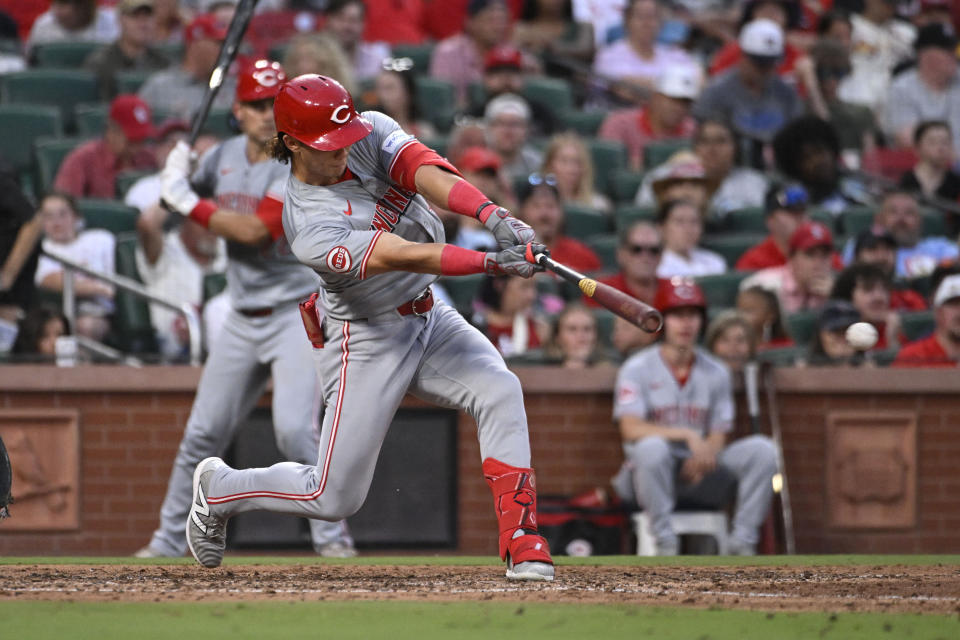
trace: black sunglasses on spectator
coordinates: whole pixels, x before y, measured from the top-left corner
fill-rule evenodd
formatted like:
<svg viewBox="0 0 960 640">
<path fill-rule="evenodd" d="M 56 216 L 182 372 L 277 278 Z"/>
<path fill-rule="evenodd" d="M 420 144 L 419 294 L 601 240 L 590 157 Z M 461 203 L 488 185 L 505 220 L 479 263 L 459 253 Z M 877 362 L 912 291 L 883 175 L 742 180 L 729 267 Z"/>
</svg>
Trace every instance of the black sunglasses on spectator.
<svg viewBox="0 0 960 640">
<path fill-rule="evenodd" d="M 645 252 L 658 257 L 662 252 L 662 248 L 657 245 L 645 245 L 629 244 L 624 247 L 630 254 L 637 255 Z"/>
</svg>

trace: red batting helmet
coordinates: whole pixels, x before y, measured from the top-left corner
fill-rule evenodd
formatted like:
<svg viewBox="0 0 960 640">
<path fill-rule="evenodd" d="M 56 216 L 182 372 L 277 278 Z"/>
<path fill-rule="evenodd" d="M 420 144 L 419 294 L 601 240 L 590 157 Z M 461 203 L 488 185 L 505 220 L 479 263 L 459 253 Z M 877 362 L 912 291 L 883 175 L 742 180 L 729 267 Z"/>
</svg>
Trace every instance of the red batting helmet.
<svg viewBox="0 0 960 640">
<path fill-rule="evenodd" d="M 672 310 L 687 307 L 695 307 L 705 311 L 707 304 L 702 290 L 696 282 L 689 278 L 676 276 L 666 280 L 661 280 L 654 298 L 654 305 L 662 314 Z"/>
<path fill-rule="evenodd" d="M 259 59 L 240 70 L 238 74 L 235 100 L 242 102 L 253 102 L 273 98 L 279 94 L 281 86 L 287 79 L 286 74 L 278 62 L 263 59 Z"/>
<path fill-rule="evenodd" d="M 285 133 L 316 150 L 329 151 L 344 148 L 362 139 L 373 130 L 373 124 L 356 112 L 351 95 L 340 83 L 329 77 L 313 74 L 305 74 L 297 77 L 283 84 L 274 102 L 274 114 L 277 132 Z"/>
</svg>

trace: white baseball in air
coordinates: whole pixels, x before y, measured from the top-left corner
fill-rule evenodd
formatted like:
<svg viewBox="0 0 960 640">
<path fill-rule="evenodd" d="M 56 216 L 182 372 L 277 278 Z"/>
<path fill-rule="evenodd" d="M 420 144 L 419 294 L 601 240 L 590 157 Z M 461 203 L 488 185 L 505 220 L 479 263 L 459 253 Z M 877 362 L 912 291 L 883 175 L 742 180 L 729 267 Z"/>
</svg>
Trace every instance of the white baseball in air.
<svg viewBox="0 0 960 640">
<path fill-rule="evenodd" d="M 878 341 L 878 333 L 876 328 L 871 324 L 867 322 L 858 322 L 849 326 L 845 333 L 845 337 L 847 341 L 854 349 L 862 351 L 871 349 Z"/>
</svg>

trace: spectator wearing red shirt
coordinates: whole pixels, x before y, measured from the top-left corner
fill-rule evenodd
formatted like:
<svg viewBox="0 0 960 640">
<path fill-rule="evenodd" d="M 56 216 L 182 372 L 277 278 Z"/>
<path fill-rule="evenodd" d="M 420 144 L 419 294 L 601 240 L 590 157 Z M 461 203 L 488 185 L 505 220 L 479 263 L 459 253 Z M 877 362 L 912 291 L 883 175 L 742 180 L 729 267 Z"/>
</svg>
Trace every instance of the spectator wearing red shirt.
<svg viewBox="0 0 960 640">
<path fill-rule="evenodd" d="M 697 124 L 690 114 L 691 105 L 699 94 L 702 82 L 700 69 L 693 64 L 670 64 L 656 80 L 656 89 L 646 106 L 636 108 L 613 111 L 605 119 L 598 133 L 600 138 L 623 142 L 627 148 L 631 166 L 635 170 L 643 170 L 643 149 L 649 142 L 668 139 L 687 139 L 692 137 Z"/>
<path fill-rule="evenodd" d="M 551 175 L 543 176 L 533 173 L 519 195 L 519 208 L 517 217 L 531 226 L 535 232 L 538 240 L 547 246 L 553 259 L 579 272 L 594 272 L 602 268 L 602 262 L 593 250 L 577 239 L 564 235 L 564 213 L 555 183 L 555 178 Z"/>
<path fill-rule="evenodd" d="M 616 255 L 620 271 L 599 281 L 649 304 L 653 302 L 659 283 L 657 272 L 662 255 L 662 237 L 658 228 L 650 222 L 642 220 L 633 223 L 622 233 Z M 601 306 L 591 298 L 583 298 L 589 306 L 596 307 Z"/>
<path fill-rule="evenodd" d="M 116 178 L 119 173 L 129 170 L 152 170 L 157 169 L 153 153 L 144 143 L 155 135 L 150 107 L 136 95 L 120 95 L 112 101 L 104 137 L 82 144 L 67 155 L 60 167 L 54 182 L 54 189 L 77 197 L 116 198 Z"/>
<path fill-rule="evenodd" d="M 945 277 L 935 292 L 933 304 L 935 312 L 935 329 L 932 335 L 905 345 L 898 354 L 892 366 L 905 367 L 956 367 L 960 357 L 960 275 L 956 274 Z"/>
<path fill-rule="evenodd" d="M 899 311 L 917 311 L 927 309 L 926 301 L 919 293 L 911 289 L 900 286 L 893 280 L 896 263 L 896 252 L 897 246 L 895 238 L 886 230 L 878 228 L 870 228 L 861 232 L 856 238 L 854 253 L 854 264 L 870 264 L 879 267 L 893 283 L 890 293 L 890 308 Z"/>
<path fill-rule="evenodd" d="M 902 339 L 902 325 L 898 314 L 890 305 L 892 285 L 891 277 L 878 266 L 867 264 L 856 264 L 847 268 L 838 275 L 831 293 L 831 298 L 850 302 L 859 313 L 862 320 L 871 324 L 877 329 L 879 339 L 872 349 L 879 350 L 899 347 Z"/>
<path fill-rule="evenodd" d="M 514 276 L 496 276 L 485 279 L 478 294 L 481 310 L 475 317 L 473 321 L 505 357 L 518 356 L 530 350 L 539 348 L 544 344 L 549 332 L 549 324 L 536 314 L 535 305 L 537 298 L 536 284 L 533 279 L 526 279 Z"/>
<path fill-rule="evenodd" d="M 391 45 L 402 44 L 422 44 L 427 37 L 425 25 L 426 7 L 424 0 L 365 0 L 367 16 L 363 39 L 368 42 L 385 42 Z"/>
<path fill-rule="evenodd" d="M 770 234 L 763 242 L 751 248 L 741 255 L 734 267 L 738 270 L 757 270 L 786 264 L 790 237 L 800 224 L 809 221 L 807 210 L 809 199 L 806 189 L 797 183 L 790 185 L 775 185 L 768 189 L 765 199 L 765 224 Z"/>
</svg>

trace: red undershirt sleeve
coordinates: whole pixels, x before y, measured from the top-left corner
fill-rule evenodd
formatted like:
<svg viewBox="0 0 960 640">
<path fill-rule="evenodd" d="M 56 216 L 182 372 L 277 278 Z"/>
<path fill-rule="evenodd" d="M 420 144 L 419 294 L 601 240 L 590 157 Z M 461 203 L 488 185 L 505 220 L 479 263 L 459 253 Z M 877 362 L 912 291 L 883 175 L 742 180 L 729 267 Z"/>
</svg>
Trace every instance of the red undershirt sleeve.
<svg viewBox="0 0 960 640">
<path fill-rule="evenodd" d="M 276 240 L 284 234 L 282 223 L 282 215 L 283 203 L 280 201 L 268 195 L 261 199 L 255 214 L 267 227 L 272 239 Z"/>
</svg>

